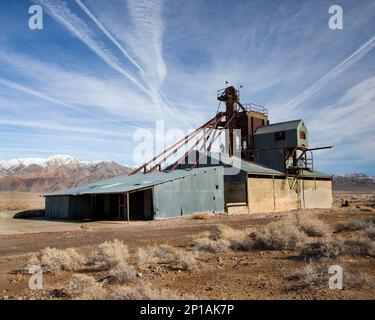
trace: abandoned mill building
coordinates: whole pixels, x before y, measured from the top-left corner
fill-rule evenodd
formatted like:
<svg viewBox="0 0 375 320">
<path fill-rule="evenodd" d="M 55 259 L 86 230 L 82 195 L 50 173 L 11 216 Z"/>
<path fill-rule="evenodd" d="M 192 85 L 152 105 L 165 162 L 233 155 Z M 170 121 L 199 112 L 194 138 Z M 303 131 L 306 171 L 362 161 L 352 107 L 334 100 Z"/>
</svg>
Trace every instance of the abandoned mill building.
<svg viewBox="0 0 375 320">
<path fill-rule="evenodd" d="M 269 124 L 268 109 L 257 105 L 240 103 L 239 91 L 232 86 L 218 91 L 217 99 L 225 104 L 225 112 L 219 112 L 210 120 L 129 174 L 84 185 L 74 188 L 45 194 L 45 216 L 49 219 L 117 219 L 124 220 L 147 219 L 161 219 L 189 215 L 195 212 L 220 212 L 250 214 L 260 212 L 273 212 L 299 209 L 328 208 L 332 207 L 332 177 L 314 169 L 313 151 L 331 147 L 309 148 L 309 133 L 303 119 Z M 214 152 L 210 149 L 222 132 L 226 132 L 226 152 Z M 166 161 L 189 144 L 193 145 L 177 160 L 171 164 Z M 238 143 L 234 143 L 237 129 L 241 132 Z"/>
</svg>

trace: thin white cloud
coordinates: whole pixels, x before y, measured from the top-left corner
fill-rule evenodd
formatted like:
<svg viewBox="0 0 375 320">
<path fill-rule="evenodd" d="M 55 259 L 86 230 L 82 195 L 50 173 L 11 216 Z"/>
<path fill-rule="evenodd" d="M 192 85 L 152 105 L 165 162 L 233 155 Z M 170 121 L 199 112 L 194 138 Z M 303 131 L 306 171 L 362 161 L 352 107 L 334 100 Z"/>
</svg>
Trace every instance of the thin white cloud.
<svg viewBox="0 0 375 320">
<path fill-rule="evenodd" d="M 164 101 L 169 107 L 166 111 L 173 114 L 176 119 L 181 120 L 190 126 L 192 125 L 184 118 L 179 117 L 179 112 L 176 107 L 162 90 L 161 85 L 166 77 L 167 69 L 162 54 L 162 44 L 163 32 L 161 10 L 162 5 L 161 1 L 150 1 L 146 2 L 140 1 L 128 1 L 129 10 L 133 25 L 133 31 L 128 34 L 122 35 L 127 28 L 120 22 L 121 30 L 120 32 L 117 26 L 113 24 L 113 12 L 109 13 L 112 18 L 109 23 L 107 18 L 105 21 L 109 27 L 114 31 L 117 36 L 121 33 L 120 42 L 116 38 L 91 10 L 80 0 L 74 0 L 77 4 L 84 12 L 133 65 L 139 70 L 141 77 L 149 88 L 152 99 L 158 110 L 167 107 L 160 104 Z M 133 54 L 132 54 L 124 47 L 128 45 Z M 108 6 L 99 8 L 106 10 Z M 136 60 L 140 60 L 140 65 Z M 104 10 L 98 10 L 102 13 Z"/>
<path fill-rule="evenodd" d="M 103 116 L 97 114 L 78 107 L 64 102 L 56 99 L 47 95 L 42 92 L 12 81 L 8 80 L 9 79 L 0 78 L 0 85 L 29 94 L 33 96 L 61 106 L 81 112 L 94 117 L 100 119 L 116 123 L 122 126 L 125 126 L 123 122 L 110 118 Z M 126 125 L 127 126 L 131 126 L 137 128 L 136 126 Z"/>
<path fill-rule="evenodd" d="M 86 23 L 67 8 L 66 4 L 62 2 L 54 0 L 36 0 L 42 5 L 49 10 L 50 13 L 53 18 L 60 23 L 74 35 L 77 37 L 106 63 L 115 70 L 124 76 L 134 84 L 142 91 L 150 96 L 150 92 L 133 76 L 123 67 L 119 63 L 115 57 L 107 50 L 101 46 L 98 42 L 94 40 L 92 33 Z"/>
<path fill-rule="evenodd" d="M 0 120 L 0 125 L 7 126 L 18 126 L 20 127 L 31 128 L 49 130 L 68 132 L 73 132 L 90 134 L 97 135 L 107 135 L 111 136 L 128 137 L 126 138 L 132 137 L 132 133 L 125 133 L 111 130 L 94 128 L 87 128 L 77 125 L 69 124 L 71 125 L 64 125 L 52 122 L 52 121 L 45 122 L 41 121 L 29 120 L 9 119 L 1 117 Z"/>
<path fill-rule="evenodd" d="M 348 57 L 327 73 L 312 85 L 297 96 L 285 105 L 281 107 L 281 112 L 288 112 L 290 111 L 307 100 L 334 79 L 346 70 L 363 57 L 370 51 L 375 47 L 375 35 L 372 37 L 362 45 Z"/>
<path fill-rule="evenodd" d="M 131 33 L 131 37 L 129 40 L 133 51 L 140 60 L 141 64 L 145 66 L 146 70 L 150 71 L 151 78 L 158 83 L 162 83 L 167 75 L 167 69 L 162 54 L 163 25 L 162 14 L 162 0 L 127 0 L 127 4 L 129 9 L 131 20 L 134 27 Z"/>
</svg>

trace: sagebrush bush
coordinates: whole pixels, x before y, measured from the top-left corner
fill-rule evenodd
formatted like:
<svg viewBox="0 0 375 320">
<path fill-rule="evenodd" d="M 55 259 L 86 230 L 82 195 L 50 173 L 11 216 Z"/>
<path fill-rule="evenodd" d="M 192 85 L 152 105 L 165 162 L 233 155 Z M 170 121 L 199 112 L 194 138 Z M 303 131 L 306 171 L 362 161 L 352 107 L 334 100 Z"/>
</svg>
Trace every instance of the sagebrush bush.
<svg viewBox="0 0 375 320">
<path fill-rule="evenodd" d="M 375 224 L 372 222 L 371 221 L 365 229 L 365 233 L 368 238 L 372 240 L 375 240 Z"/>
<path fill-rule="evenodd" d="M 225 225 L 218 225 L 216 231 L 202 233 L 193 237 L 193 247 L 198 250 L 213 252 L 225 252 L 229 250 L 235 250 L 248 251 L 256 249 L 265 250 L 296 250 L 308 241 L 308 237 L 326 237 L 330 232 L 329 227 L 326 226 L 324 222 L 318 219 L 311 214 L 304 213 L 302 214 L 288 214 L 282 220 L 271 223 L 251 233 L 247 230 L 238 230 Z"/>
<path fill-rule="evenodd" d="M 196 256 L 193 252 L 173 247 L 169 245 L 164 244 L 157 246 L 149 246 L 145 248 L 139 248 L 137 252 L 137 262 L 139 266 L 147 264 L 158 263 L 169 264 L 172 268 L 182 270 L 189 270 L 194 268 L 197 263 Z"/>
<path fill-rule="evenodd" d="M 295 275 L 287 278 L 292 279 L 299 281 L 299 285 L 295 286 L 295 285 L 291 288 L 306 289 L 310 289 L 315 286 L 325 287 L 329 287 L 329 278 L 332 276 L 328 273 L 329 265 L 319 265 L 315 266 L 310 263 L 302 268 L 302 270 Z M 373 290 L 375 286 L 373 281 L 366 275 L 343 267 L 343 289 L 361 290 L 362 289 Z"/>
<path fill-rule="evenodd" d="M 36 265 L 40 265 L 45 272 L 57 272 L 63 270 L 71 271 L 80 269 L 86 261 L 85 257 L 77 252 L 74 248 L 60 249 L 46 247 L 39 254 L 32 256 L 27 266 Z"/>
<path fill-rule="evenodd" d="M 365 229 L 369 224 L 370 223 L 362 220 L 352 220 L 352 219 L 336 226 L 336 232 L 338 232 L 355 231 Z"/>
<path fill-rule="evenodd" d="M 113 287 L 106 295 L 103 299 L 114 300 L 185 300 L 196 299 L 196 297 L 189 295 L 182 295 L 170 290 L 166 289 L 157 289 L 153 288 L 150 284 L 146 282 L 141 282 L 137 287 L 121 286 Z"/>
<path fill-rule="evenodd" d="M 333 258 L 339 256 L 342 252 L 341 248 L 337 242 L 330 240 L 322 239 L 318 239 L 320 240 L 310 243 L 306 243 L 299 247 L 299 255 L 304 258 L 314 259 Z"/>
<path fill-rule="evenodd" d="M 326 236 L 328 235 L 330 231 L 328 227 L 323 221 L 316 218 L 312 218 L 311 216 L 304 215 L 299 219 L 298 224 L 298 226 L 307 236 L 312 237 L 321 237 Z"/>
<path fill-rule="evenodd" d="M 133 266 L 126 264 L 122 263 L 117 265 L 109 271 L 109 281 L 112 282 L 120 284 L 124 284 L 128 283 L 132 281 L 136 278 L 136 272 L 134 267 Z"/>
<path fill-rule="evenodd" d="M 129 257 L 128 247 L 121 241 L 116 239 L 112 241 L 107 241 L 99 245 L 98 250 L 94 254 L 92 258 L 90 259 L 89 264 L 93 265 L 101 269 L 110 269 L 115 267 L 120 264 L 126 264 Z"/>
<path fill-rule="evenodd" d="M 70 294 L 72 296 L 76 299 L 81 300 L 95 300 L 100 299 L 104 296 L 106 292 L 101 283 L 97 282 L 93 277 L 83 274 L 74 274 L 69 281 L 66 287 L 66 289 Z"/>
<path fill-rule="evenodd" d="M 193 248 L 196 250 L 203 251 L 207 251 L 212 253 L 227 252 L 230 250 L 231 245 L 230 241 L 221 239 L 215 240 L 212 239 L 207 237 L 202 237 L 204 238 L 199 238 L 194 240 L 193 243 Z"/>
<path fill-rule="evenodd" d="M 294 250 L 301 246 L 306 240 L 306 235 L 294 224 L 288 223 L 288 221 L 280 220 L 282 221 L 273 222 L 269 224 L 259 231 L 255 232 L 253 235 L 253 248 L 265 250 Z"/>
</svg>

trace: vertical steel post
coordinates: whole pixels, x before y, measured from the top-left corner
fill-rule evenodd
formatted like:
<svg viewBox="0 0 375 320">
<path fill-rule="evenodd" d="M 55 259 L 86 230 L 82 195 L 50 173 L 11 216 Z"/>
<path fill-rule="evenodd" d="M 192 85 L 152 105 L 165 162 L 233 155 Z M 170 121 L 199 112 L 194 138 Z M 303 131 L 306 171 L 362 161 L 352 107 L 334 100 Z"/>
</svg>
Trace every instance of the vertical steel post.
<svg viewBox="0 0 375 320">
<path fill-rule="evenodd" d="M 130 218 L 130 214 L 129 209 L 130 211 L 129 206 L 130 208 L 129 203 L 129 193 L 125 194 L 127 195 L 127 220 L 129 224 Z"/>
</svg>

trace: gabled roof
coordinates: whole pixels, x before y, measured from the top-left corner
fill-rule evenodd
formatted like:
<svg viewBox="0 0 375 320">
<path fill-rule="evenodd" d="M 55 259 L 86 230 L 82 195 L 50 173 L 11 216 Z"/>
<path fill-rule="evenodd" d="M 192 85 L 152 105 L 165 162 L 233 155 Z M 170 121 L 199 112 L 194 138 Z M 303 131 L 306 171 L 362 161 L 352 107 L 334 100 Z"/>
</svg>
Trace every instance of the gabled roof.
<svg viewBox="0 0 375 320">
<path fill-rule="evenodd" d="M 256 130 L 255 135 L 271 133 L 280 131 L 284 131 L 297 129 L 300 124 L 304 120 L 300 119 L 299 120 L 295 120 L 277 123 L 272 124 L 261 127 L 260 127 Z"/>
<path fill-rule="evenodd" d="M 96 194 L 115 193 L 123 193 L 143 189 L 167 182 L 198 174 L 203 174 L 212 171 L 220 170 L 216 167 L 205 167 L 207 168 L 185 169 L 172 171 L 174 172 L 157 171 L 147 174 L 139 173 L 132 175 L 123 175 L 116 177 L 99 181 L 92 183 L 83 185 L 78 187 L 55 192 L 45 194 L 45 196 L 53 196 L 76 195 Z"/>
</svg>

